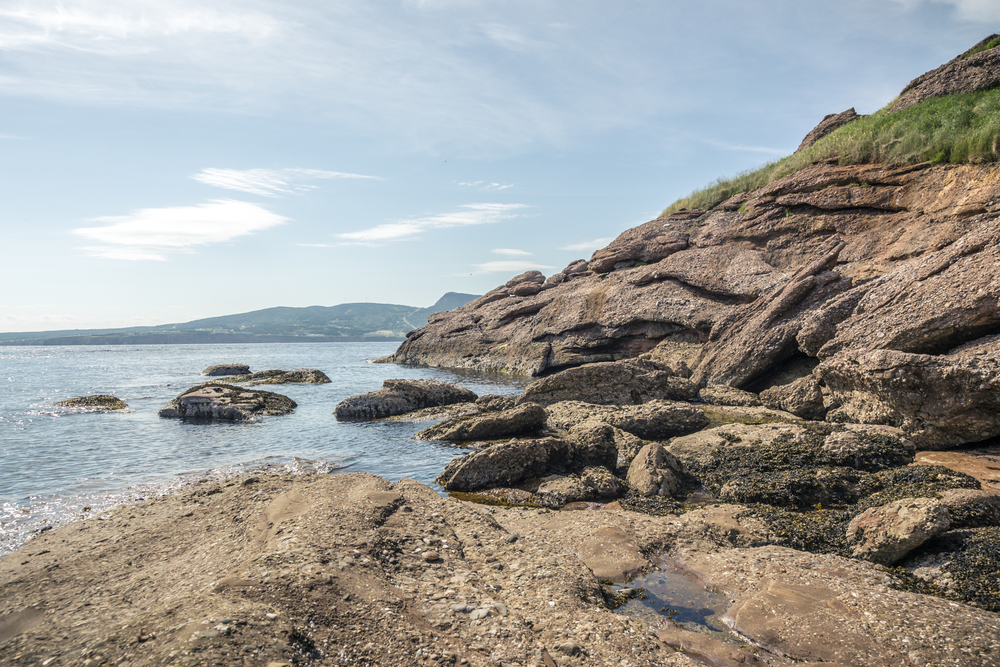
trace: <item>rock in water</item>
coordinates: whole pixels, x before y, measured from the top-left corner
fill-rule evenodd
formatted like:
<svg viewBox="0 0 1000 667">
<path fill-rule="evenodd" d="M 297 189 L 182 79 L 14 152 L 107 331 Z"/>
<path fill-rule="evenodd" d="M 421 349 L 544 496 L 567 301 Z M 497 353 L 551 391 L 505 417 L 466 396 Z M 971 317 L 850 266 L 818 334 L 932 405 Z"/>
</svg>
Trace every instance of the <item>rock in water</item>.
<svg viewBox="0 0 1000 667">
<path fill-rule="evenodd" d="M 250 373 L 250 367 L 246 364 L 219 364 L 210 366 L 201 372 L 201 375 L 212 377 L 238 375 Z"/>
<path fill-rule="evenodd" d="M 477 394 L 463 387 L 433 380 L 416 380 L 394 379 L 384 381 L 382 388 L 376 391 L 348 398 L 337 405 L 334 413 L 337 419 L 342 421 L 378 419 L 403 414 L 428 407 L 477 401 Z"/>
<path fill-rule="evenodd" d="M 271 384 L 287 384 L 294 383 L 323 384 L 331 382 L 330 378 L 320 370 L 304 368 L 290 371 L 276 370 L 270 370 L 236 376 L 228 379 L 228 382 L 244 384 L 248 386 Z"/>
<path fill-rule="evenodd" d="M 56 402 L 55 405 L 60 407 L 83 408 L 88 408 L 95 411 L 112 411 L 123 410 L 128 408 L 127 404 L 119 398 L 108 395 L 93 395 L 89 396 L 72 398 Z"/>
<path fill-rule="evenodd" d="M 292 399 L 276 393 L 258 390 L 251 390 L 236 386 L 213 382 L 194 387 L 184 392 L 159 411 L 159 417 L 176 418 L 209 421 L 215 420 L 232 421 L 244 421 L 253 420 L 266 415 L 280 415 L 290 413 L 297 405 Z"/>
</svg>

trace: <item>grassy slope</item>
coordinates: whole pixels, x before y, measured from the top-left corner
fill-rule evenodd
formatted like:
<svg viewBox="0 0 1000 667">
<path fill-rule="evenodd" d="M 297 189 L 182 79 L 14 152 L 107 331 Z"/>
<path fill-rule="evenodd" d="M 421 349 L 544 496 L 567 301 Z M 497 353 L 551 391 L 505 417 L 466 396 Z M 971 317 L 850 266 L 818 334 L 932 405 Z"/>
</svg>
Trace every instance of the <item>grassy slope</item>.
<svg viewBox="0 0 1000 667">
<path fill-rule="evenodd" d="M 894 113 L 887 112 L 891 104 L 875 113 L 842 126 L 803 151 L 767 164 L 756 170 L 743 172 L 729 179 L 722 179 L 671 204 L 663 213 L 668 214 L 683 209 L 707 209 L 738 193 L 753 190 L 818 162 L 836 158 L 839 164 L 879 163 L 894 166 L 924 162 L 939 163 L 993 162 L 1000 159 L 1000 88 L 984 91 L 932 98 Z"/>
</svg>

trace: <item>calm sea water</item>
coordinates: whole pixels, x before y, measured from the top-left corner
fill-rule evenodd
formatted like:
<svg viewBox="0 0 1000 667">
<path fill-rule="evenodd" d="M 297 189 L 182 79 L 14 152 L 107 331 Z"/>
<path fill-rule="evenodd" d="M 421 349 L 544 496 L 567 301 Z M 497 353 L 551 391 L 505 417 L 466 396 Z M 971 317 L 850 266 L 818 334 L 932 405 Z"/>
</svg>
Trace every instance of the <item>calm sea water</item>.
<svg viewBox="0 0 1000 667">
<path fill-rule="evenodd" d="M 426 378 L 461 384 L 478 393 L 519 393 L 527 380 L 458 371 L 367 363 L 368 359 L 393 352 L 396 343 L 320 343 L 316 344 L 121 346 L 0 347 L 0 555 L 18 548 L 39 528 L 101 513 L 112 506 L 145 498 L 203 478 L 247 474 L 265 468 L 287 472 L 364 471 L 395 481 L 405 476 L 430 484 L 449 460 L 465 451 L 448 445 L 414 441 L 411 436 L 428 424 L 338 423 L 332 413 L 337 403 L 349 396 L 375 390 L 388 378 Z M 332 384 L 263 386 L 259 388 L 288 395 L 300 405 L 292 414 L 237 424 L 192 424 L 158 417 L 156 412 L 183 390 L 207 380 L 199 374 L 208 365 L 233 362 L 248 363 L 252 370 L 318 368 L 331 377 Z M 56 400 L 91 394 L 112 394 L 126 401 L 131 409 L 123 413 L 84 412 L 54 407 Z"/>
</svg>

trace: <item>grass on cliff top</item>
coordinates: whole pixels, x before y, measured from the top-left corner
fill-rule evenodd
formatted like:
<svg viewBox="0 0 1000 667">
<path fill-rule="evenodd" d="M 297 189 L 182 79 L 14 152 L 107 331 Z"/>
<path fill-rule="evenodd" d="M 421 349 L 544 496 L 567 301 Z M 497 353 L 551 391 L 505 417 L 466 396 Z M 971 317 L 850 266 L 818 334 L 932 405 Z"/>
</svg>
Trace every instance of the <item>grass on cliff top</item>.
<svg viewBox="0 0 1000 667">
<path fill-rule="evenodd" d="M 755 170 L 748 170 L 728 179 L 721 179 L 671 204 L 662 214 L 669 214 L 684 209 L 709 209 L 735 194 L 756 189 L 819 162 L 834 159 L 841 165 L 876 163 L 898 166 L 923 162 L 940 163 L 984 163 L 1000 160 L 1000 87 L 991 90 L 933 98 L 890 114 L 891 104 L 875 113 L 842 126 L 803 151 L 769 163 Z"/>
</svg>

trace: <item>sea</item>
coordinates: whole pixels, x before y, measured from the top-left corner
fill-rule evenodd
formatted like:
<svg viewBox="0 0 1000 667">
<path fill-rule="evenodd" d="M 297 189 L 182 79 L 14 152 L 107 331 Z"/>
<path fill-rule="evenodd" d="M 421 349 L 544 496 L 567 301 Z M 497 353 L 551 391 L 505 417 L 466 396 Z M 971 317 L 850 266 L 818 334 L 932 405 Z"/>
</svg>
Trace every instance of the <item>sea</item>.
<svg viewBox="0 0 1000 667">
<path fill-rule="evenodd" d="M 376 390 L 389 378 L 430 379 L 459 384 L 479 394 L 517 394 L 528 383 L 528 378 L 455 370 L 370 363 L 371 359 L 394 352 L 398 343 L 355 343 L 93 346 L 0 346 L 0 556 L 18 548 L 39 531 L 71 521 L 99 516 L 122 504 L 135 502 L 203 480 L 268 473 L 317 473 L 370 472 L 394 482 L 406 476 L 441 490 L 433 481 L 451 459 L 469 451 L 454 445 L 413 440 L 414 434 L 429 424 L 382 422 L 340 423 L 332 415 L 336 404 L 350 396 Z M 295 384 L 256 387 L 284 394 L 299 403 L 293 414 L 265 418 L 249 423 L 191 423 L 157 416 L 159 410 L 182 391 L 208 380 L 199 373 L 211 364 L 246 363 L 254 370 L 316 368 L 330 376 L 332 383 L 319 385 Z M 110 394 L 125 400 L 128 411 L 109 413 L 56 407 L 57 400 L 93 394 Z"/>
</svg>

